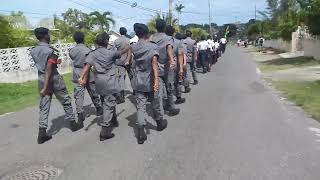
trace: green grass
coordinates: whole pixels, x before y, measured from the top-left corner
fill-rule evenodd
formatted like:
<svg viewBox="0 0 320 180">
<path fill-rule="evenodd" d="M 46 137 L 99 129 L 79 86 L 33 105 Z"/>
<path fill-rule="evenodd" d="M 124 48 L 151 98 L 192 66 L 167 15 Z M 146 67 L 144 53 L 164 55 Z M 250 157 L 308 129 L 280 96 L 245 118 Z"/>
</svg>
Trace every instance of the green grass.
<svg viewBox="0 0 320 180">
<path fill-rule="evenodd" d="M 307 81 L 303 82 L 293 81 L 272 81 L 272 82 L 276 87 L 279 90 L 283 92 L 284 96 L 288 98 L 288 99 L 296 104 L 296 105 L 301 107 L 316 120 L 320 121 L 320 81 L 307 82 Z"/>
<path fill-rule="evenodd" d="M 275 71 L 284 70 L 292 68 L 302 67 L 311 66 L 320 65 L 320 61 L 309 57 L 298 57 L 296 58 L 290 58 L 284 59 L 286 58 L 277 59 L 269 61 L 261 62 L 259 64 L 261 71 L 266 72 L 270 72 Z"/>
<path fill-rule="evenodd" d="M 33 106 L 38 104 L 39 95 L 38 90 L 38 86 L 37 81 L 27 81 L 29 82 L 21 83 L 0 83 L 0 115 L 9 112 L 17 111 L 27 107 L 29 106 Z M 70 79 L 71 79 L 71 74 L 65 74 L 67 75 L 63 75 L 64 80 L 68 89 L 69 93 L 73 92 L 73 85 Z"/>
</svg>

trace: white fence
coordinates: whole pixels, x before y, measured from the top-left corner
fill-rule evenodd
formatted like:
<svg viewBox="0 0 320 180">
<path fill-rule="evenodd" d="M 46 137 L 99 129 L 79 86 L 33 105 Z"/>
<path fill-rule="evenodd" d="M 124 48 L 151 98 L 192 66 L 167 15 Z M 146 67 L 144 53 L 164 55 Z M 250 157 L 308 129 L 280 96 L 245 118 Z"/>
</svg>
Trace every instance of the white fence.
<svg viewBox="0 0 320 180">
<path fill-rule="evenodd" d="M 21 47 L 23 48 L 18 48 L 0 49 L 0 83 L 16 83 L 23 82 L 31 80 L 36 80 L 38 76 L 36 67 L 32 58 L 30 54 L 31 47 Z M 60 64 L 58 69 L 60 73 L 67 73 L 71 71 L 71 60 L 69 56 L 69 50 L 75 45 L 70 43 L 71 44 L 52 44 L 53 47 L 59 50 L 62 63 Z"/>
</svg>

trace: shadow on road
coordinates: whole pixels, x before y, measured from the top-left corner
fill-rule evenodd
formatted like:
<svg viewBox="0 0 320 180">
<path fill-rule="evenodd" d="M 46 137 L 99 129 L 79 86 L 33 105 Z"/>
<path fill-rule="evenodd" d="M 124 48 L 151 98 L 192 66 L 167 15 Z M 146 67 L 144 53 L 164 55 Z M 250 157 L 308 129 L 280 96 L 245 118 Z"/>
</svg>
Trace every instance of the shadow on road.
<svg viewBox="0 0 320 180">
<path fill-rule="evenodd" d="M 137 118 L 137 112 L 135 112 L 135 113 L 125 118 L 129 121 L 128 126 L 132 127 L 133 128 L 134 136 L 137 137 L 137 124 L 136 126 Z M 157 127 L 152 124 L 151 123 L 147 121 L 145 129 L 146 129 L 146 134 L 150 134 L 150 130 L 154 130 L 157 131 Z M 151 104 L 148 103 L 146 109 L 149 116 L 153 117 L 153 112 Z M 129 99 L 131 103 L 135 104 L 136 103 L 135 96 L 132 95 L 127 98 Z"/>
</svg>

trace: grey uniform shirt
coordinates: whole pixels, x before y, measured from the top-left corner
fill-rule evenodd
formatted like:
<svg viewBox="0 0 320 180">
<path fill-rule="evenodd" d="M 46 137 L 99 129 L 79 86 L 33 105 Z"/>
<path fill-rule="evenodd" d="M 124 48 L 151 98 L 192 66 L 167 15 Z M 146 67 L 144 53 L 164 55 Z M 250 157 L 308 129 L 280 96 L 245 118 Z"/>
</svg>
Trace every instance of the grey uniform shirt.
<svg viewBox="0 0 320 180">
<path fill-rule="evenodd" d="M 123 35 L 121 36 L 116 40 L 115 40 L 114 44 L 118 51 L 124 50 L 130 43 L 130 39 Z M 116 64 L 120 66 L 124 66 L 127 60 L 127 53 L 126 53 L 122 55 L 121 58 L 116 61 Z"/>
<path fill-rule="evenodd" d="M 192 62 L 193 60 L 193 54 L 197 47 L 196 46 L 196 41 L 192 39 L 189 37 L 187 37 L 184 41 L 187 47 L 187 62 Z"/>
<path fill-rule="evenodd" d="M 159 65 L 159 76 L 164 76 L 165 72 L 164 71 L 164 66 L 167 65 L 168 65 L 168 60 L 167 47 L 168 45 L 172 45 L 172 37 L 168 36 L 164 33 L 155 33 L 152 38 L 151 41 L 157 44 L 159 53 L 159 61 L 158 59 Z"/>
<path fill-rule="evenodd" d="M 50 47 L 49 44 L 43 42 L 39 42 L 36 47 L 32 48 L 30 53 L 33 59 L 38 70 L 38 74 L 41 75 L 45 74 L 45 71 L 46 69 L 49 56 L 53 53 L 53 48 Z M 58 73 L 56 69 L 53 71 L 53 75 L 55 73 Z"/>
<path fill-rule="evenodd" d="M 38 76 L 39 90 L 41 90 L 44 86 L 45 74 L 49 57 L 51 55 L 54 53 L 54 49 L 47 44 L 48 43 L 39 42 L 37 46 L 32 49 L 30 53 L 33 59 L 38 70 Z M 59 83 L 62 81 L 62 77 L 60 75 L 57 70 L 57 66 L 53 69 L 50 81 L 49 88 L 49 92 L 52 92 L 53 89 L 59 90 L 65 88 L 65 87 L 64 83 Z"/>
<path fill-rule="evenodd" d="M 83 44 L 78 44 L 70 50 L 69 55 L 73 62 L 73 74 L 72 81 L 74 82 L 78 82 L 80 75 L 85 63 L 86 63 L 85 61 L 87 56 L 92 50 L 87 47 Z M 93 76 L 88 75 L 90 76 L 89 81 L 91 82 L 95 81 L 94 80 Z"/>
<path fill-rule="evenodd" d="M 144 92 L 149 92 L 153 91 L 153 75 L 152 62 L 152 58 L 155 56 L 159 56 L 158 48 L 156 44 L 144 40 L 140 40 L 136 43 L 131 45 L 133 57 L 133 68 L 135 72 L 135 76 L 133 77 L 132 84 L 132 88 L 137 91 Z"/>
<path fill-rule="evenodd" d="M 172 43 L 174 55 L 174 60 L 175 60 L 177 65 L 179 64 L 178 60 L 179 54 L 184 53 L 185 53 L 183 46 L 181 45 L 181 41 L 175 38 L 172 38 Z"/>
<path fill-rule="evenodd" d="M 105 95 L 109 95 L 117 93 L 119 93 L 119 87 L 118 76 L 116 76 L 116 67 L 115 63 L 117 58 L 120 58 L 121 54 L 120 51 L 110 50 L 106 48 L 102 47 L 100 47 L 90 53 L 89 54 L 86 59 L 86 63 L 87 63 L 94 67 L 94 75 L 97 93 L 104 96 Z"/>
</svg>

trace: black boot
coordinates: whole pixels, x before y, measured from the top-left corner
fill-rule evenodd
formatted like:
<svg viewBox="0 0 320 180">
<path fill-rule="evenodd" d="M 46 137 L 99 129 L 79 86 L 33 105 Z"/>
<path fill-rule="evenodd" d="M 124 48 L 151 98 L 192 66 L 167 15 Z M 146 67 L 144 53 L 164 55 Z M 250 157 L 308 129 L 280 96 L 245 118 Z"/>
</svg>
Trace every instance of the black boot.
<svg viewBox="0 0 320 180">
<path fill-rule="evenodd" d="M 194 80 L 194 85 L 198 85 L 198 80 Z"/>
<path fill-rule="evenodd" d="M 84 127 L 84 123 L 83 123 L 85 120 L 85 115 L 84 117 L 83 113 L 78 113 L 78 122 L 79 128 L 83 128 Z"/>
<path fill-rule="evenodd" d="M 185 93 L 190 93 L 191 92 L 191 88 L 189 87 L 185 87 Z"/>
<path fill-rule="evenodd" d="M 49 136 L 46 131 L 46 128 L 39 128 L 38 141 L 37 139 L 38 143 L 38 144 L 42 144 L 51 139 L 52 139 L 52 136 Z"/>
<path fill-rule="evenodd" d="M 100 141 L 102 141 L 113 138 L 115 135 L 110 131 L 112 131 L 112 127 L 110 126 L 102 126 L 102 128 L 100 134 Z"/>
<path fill-rule="evenodd" d="M 72 120 L 74 121 L 70 121 L 70 128 L 72 132 L 75 132 L 81 129 L 81 126 L 77 123 L 75 122 L 77 121 Z"/>
<path fill-rule="evenodd" d="M 96 110 L 97 116 L 102 116 L 103 114 L 103 108 L 101 107 L 97 107 Z"/>
<path fill-rule="evenodd" d="M 156 121 L 157 125 L 157 131 L 162 131 L 167 128 L 167 124 L 168 124 L 167 120 L 163 119 Z"/>
<path fill-rule="evenodd" d="M 181 97 L 178 97 L 176 101 L 175 100 L 175 104 L 182 104 L 186 102 L 186 99 Z"/>
<path fill-rule="evenodd" d="M 138 127 L 138 131 L 137 138 L 138 144 L 142 144 L 147 140 L 147 136 L 144 130 L 144 129 L 143 125 L 142 127 Z"/>
<path fill-rule="evenodd" d="M 170 116 L 170 117 L 178 115 L 180 113 L 180 109 L 171 109 L 170 111 L 169 109 L 168 116 Z"/>
</svg>

